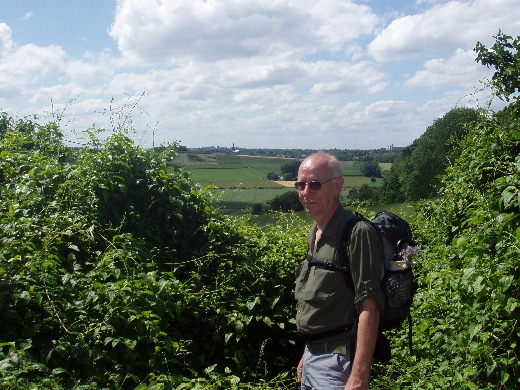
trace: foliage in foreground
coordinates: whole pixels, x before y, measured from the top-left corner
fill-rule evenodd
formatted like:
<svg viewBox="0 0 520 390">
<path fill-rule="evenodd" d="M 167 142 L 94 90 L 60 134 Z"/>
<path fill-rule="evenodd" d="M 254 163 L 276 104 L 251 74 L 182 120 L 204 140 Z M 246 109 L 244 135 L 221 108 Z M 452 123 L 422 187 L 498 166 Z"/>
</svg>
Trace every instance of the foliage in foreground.
<svg viewBox="0 0 520 390">
<path fill-rule="evenodd" d="M 461 154 L 442 180 L 444 188 L 440 200 L 423 205 L 417 216 L 417 229 L 422 241 L 428 244 L 419 267 L 420 287 L 414 310 L 415 355 L 410 355 L 403 349 L 405 334 L 399 334 L 393 339 L 398 353 L 390 366 L 378 367 L 376 385 L 386 389 L 435 389 L 446 388 L 469 389 L 516 389 L 520 387 L 520 308 L 519 304 L 520 284 L 518 277 L 520 270 L 520 106 L 518 98 L 509 95 L 518 90 L 518 78 L 510 77 L 520 70 L 520 38 L 514 39 L 499 32 L 496 43 L 489 52 L 482 44 L 477 44 L 478 60 L 497 70 L 493 78 L 493 85 L 498 96 L 512 103 L 501 112 L 482 117 L 469 131 L 460 146 Z"/>
<path fill-rule="evenodd" d="M 0 219 L 0 362 L 2 386 L 9 388 L 61 388 L 161 388 L 178 384 L 185 388 L 227 381 L 238 386 L 241 380 L 274 378 L 291 356 L 291 294 L 292 268 L 304 235 L 286 235 L 283 222 L 278 230 L 263 234 L 247 223 L 221 217 L 209 205 L 209 196 L 192 184 L 183 170 L 165 170 L 165 163 L 172 157 L 169 149 L 158 153 L 136 147 L 124 131 L 114 133 L 103 143 L 91 132 L 91 145 L 73 155 L 62 143 L 62 136 L 56 124 L 39 125 L 29 120 L 15 121 L 4 113 L 2 119 L 0 172 L 2 176 Z M 287 216 L 286 225 L 298 224 Z"/>
<path fill-rule="evenodd" d="M 9 122 L 9 131 L 2 132 L 1 166 L 2 186 L 0 273 L 0 350 L 1 386 L 13 389 L 170 389 L 288 389 L 294 387 L 293 369 L 302 347 L 294 343 L 292 299 L 293 267 L 305 247 L 307 224 L 294 215 L 280 215 L 277 223 L 267 229 L 236 219 L 222 217 L 208 206 L 206 195 L 180 170 L 164 171 L 169 152 L 158 154 L 135 147 L 125 134 L 115 133 L 106 143 L 73 156 L 61 143 L 57 126 Z M 390 364 L 374 366 L 373 387 L 383 389 L 512 389 L 518 387 L 518 325 L 520 210 L 520 138 L 518 112 L 513 104 L 508 110 L 481 120 L 462 144 L 464 152 L 445 178 L 442 199 L 419 206 L 414 226 L 422 251 L 417 269 L 420 286 L 414 306 L 414 354 L 408 352 L 405 328 L 391 336 L 395 356 Z"/>
<path fill-rule="evenodd" d="M 376 383 L 385 389 L 399 389 L 403 388 L 424 389 L 454 388 L 461 389 L 515 389 L 520 385 L 519 328 L 520 310 L 519 306 L 520 286 L 518 279 L 520 267 L 520 127 L 518 112 L 513 109 L 497 115 L 473 129 L 462 145 L 464 151 L 444 179 L 445 188 L 441 200 L 422 205 L 418 210 L 416 226 L 421 241 L 428 244 L 422 255 L 417 268 L 420 285 L 413 310 L 414 324 L 414 354 L 410 355 L 406 348 L 406 333 L 397 334 L 393 340 L 397 354 L 390 365 L 378 367 Z"/>
</svg>

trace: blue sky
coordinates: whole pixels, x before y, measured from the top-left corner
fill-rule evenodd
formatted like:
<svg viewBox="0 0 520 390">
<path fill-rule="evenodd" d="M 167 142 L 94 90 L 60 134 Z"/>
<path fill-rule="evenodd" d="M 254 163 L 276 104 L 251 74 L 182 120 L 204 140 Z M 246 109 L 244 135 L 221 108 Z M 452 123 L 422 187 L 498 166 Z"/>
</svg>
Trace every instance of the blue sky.
<svg viewBox="0 0 520 390">
<path fill-rule="evenodd" d="M 0 0 L 0 110 L 16 118 L 37 114 L 42 122 L 59 119 L 69 141 L 82 142 L 83 130 L 93 127 L 109 129 L 117 125 L 132 127 L 136 140 L 145 146 L 176 141 L 188 147 L 236 145 L 245 148 L 267 148 L 362 149 L 409 145 L 435 120 L 453 108 L 486 106 L 491 98 L 489 89 L 482 89 L 482 82 L 493 73 L 476 62 L 473 50 L 477 41 L 491 46 L 499 29 L 511 36 L 520 35 L 520 13 L 517 0 L 407 0 L 401 1 L 379 0 L 176 0 L 100 0 L 96 1 L 42 0 L 19 1 Z"/>
</svg>

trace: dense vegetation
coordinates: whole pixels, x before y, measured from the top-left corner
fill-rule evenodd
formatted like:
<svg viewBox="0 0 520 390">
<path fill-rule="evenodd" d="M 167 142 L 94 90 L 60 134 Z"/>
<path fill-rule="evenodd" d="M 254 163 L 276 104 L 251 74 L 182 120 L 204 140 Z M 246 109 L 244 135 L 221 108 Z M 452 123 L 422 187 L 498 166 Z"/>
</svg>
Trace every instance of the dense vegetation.
<svg viewBox="0 0 520 390">
<path fill-rule="evenodd" d="M 404 335 L 395 339 L 399 355 L 390 366 L 382 367 L 377 382 L 384 388 L 400 388 L 404 385 L 419 389 L 455 388 L 460 389 L 515 389 L 520 387 L 519 330 L 520 309 L 519 305 L 520 285 L 518 278 L 520 265 L 520 104 L 512 92 L 518 92 L 518 79 L 510 85 L 511 79 L 497 76 L 506 68 L 509 75 L 520 68 L 520 58 L 518 52 L 520 41 L 499 33 L 495 46 L 489 50 L 482 45 L 477 45 L 478 59 L 485 58 L 492 59 L 487 63 L 496 69 L 494 80 L 499 84 L 503 79 L 507 84 L 493 86 L 500 97 L 514 100 L 507 108 L 496 114 L 482 115 L 461 142 L 461 153 L 442 180 L 443 190 L 438 200 L 424 204 L 420 209 L 416 221 L 416 228 L 423 242 L 429 244 L 417 270 L 421 275 L 419 292 L 414 309 L 415 325 L 415 355 L 411 356 L 398 347 L 404 340 Z"/>
<path fill-rule="evenodd" d="M 34 382 L 45 388 L 81 386 L 85 388 L 130 388 L 189 382 L 193 378 L 228 372 L 250 380 L 272 376 L 285 365 L 290 356 L 281 354 L 279 350 L 290 351 L 293 344 L 288 333 L 292 311 L 291 285 L 284 281 L 292 277 L 292 265 L 298 256 L 303 235 L 288 236 L 281 243 L 283 225 L 267 234 L 219 215 L 211 208 L 203 191 L 192 184 L 183 170 L 165 168 L 172 154 L 167 150 L 157 153 L 136 147 L 124 131 L 114 133 L 102 144 L 91 131 L 91 145 L 71 156 L 62 143 L 62 136 L 56 124 L 39 125 L 30 120 L 15 120 L 2 114 L 0 171 L 2 178 L 0 220 L 0 361 L 2 384 L 11 388 L 32 388 Z"/>
<path fill-rule="evenodd" d="M 461 151 L 459 142 L 466 137 L 470 124 L 477 121 L 480 115 L 478 110 L 467 108 L 456 108 L 437 120 L 417 139 L 403 150 L 392 166 L 390 170 L 385 176 L 381 197 L 384 203 L 411 201 L 430 198 L 436 196 L 441 185 L 439 176 L 445 172 L 446 167 L 458 157 Z"/>
<path fill-rule="evenodd" d="M 400 388 L 406 383 L 417 389 L 455 388 L 460 389 L 516 389 L 520 384 L 519 342 L 520 336 L 518 323 L 520 316 L 519 302 L 520 286 L 518 279 L 520 268 L 520 147 L 519 114 L 517 108 L 512 108 L 483 121 L 468 134 L 462 144 L 463 152 L 443 180 L 444 187 L 442 199 L 422 205 L 416 218 L 416 227 L 423 243 L 428 243 L 417 270 L 420 275 L 420 287 L 414 308 L 414 356 L 399 347 L 399 343 L 406 343 L 403 334 L 393 342 L 397 343 L 398 356 L 391 365 L 381 368 L 378 382 L 385 388 Z"/>
<path fill-rule="evenodd" d="M 16 120 L 5 114 L 0 115 L 0 382 L 5 389 L 234 389 L 293 389 L 294 371 L 302 347 L 295 339 L 293 320 L 293 269 L 304 250 L 308 225 L 295 214 L 278 215 L 277 223 L 267 228 L 241 219 L 224 217 L 211 207 L 206 192 L 192 183 L 186 170 L 166 169 L 176 145 L 156 151 L 142 149 L 133 143 L 127 131 L 119 129 L 102 142 L 94 130 L 88 131 L 90 145 L 74 153 L 65 147 L 58 123 L 41 125 L 28 118 Z M 419 204 L 412 225 L 421 248 L 416 269 L 419 286 L 413 309 L 413 354 L 408 351 L 405 328 L 390 335 L 394 356 L 389 364 L 374 366 L 373 387 L 380 389 L 514 389 L 520 386 L 519 349 L 520 287 L 520 108 L 516 96 L 518 83 L 499 73 L 520 69 L 519 40 L 499 34 L 494 48 L 477 45 L 478 58 L 498 71 L 493 83 L 499 97 L 513 102 L 499 113 L 480 112 L 464 131 L 459 150 L 441 179 L 437 199 Z"/>
</svg>

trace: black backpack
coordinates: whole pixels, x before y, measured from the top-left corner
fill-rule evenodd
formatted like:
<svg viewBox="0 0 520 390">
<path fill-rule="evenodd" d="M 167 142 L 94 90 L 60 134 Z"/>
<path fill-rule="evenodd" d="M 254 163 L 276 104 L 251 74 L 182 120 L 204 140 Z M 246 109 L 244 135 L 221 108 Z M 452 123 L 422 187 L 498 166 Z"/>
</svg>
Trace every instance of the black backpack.
<svg viewBox="0 0 520 390">
<path fill-rule="evenodd" d="M 374 354 L 374 360 L 385 362 L 389 361 L 391 357 L 390 343 L 382 332 L 397 328 L 402 325 L 405 319 L 408 319 L 409 330 L 408 334 L 409 348 L 412 353 L 412 324 L 410 312 L 412 302 L 416 289 L 412 267 L 413 263 L 411 260 L 419 248 L 414 244 L 410 227 L 407 221 L 401 217 L 389 211 L 380 211 L 373 220 L 369 221 L 358 213 L 346 220 L 336 244 L 336 250 L 334 264 L 320 262 L 312 257 L 307 258 L 311 266 L 321 267 L 342 272 L 348 285 L 354 289 L 350 270 L 350 266 L 347 254 L 347 250 L 352 230 L 355 224 L 362 220 L 370 222 L 380 237 L 383 248 L 383 257 L 381 261 L 382 272 L 381 289 L 385 296 L 385 307 L 381 315 L 378 337 Z M 343 330 L 339 328 L 313 335 L 313 339 L 331 335 Z M 354 354 L 355 338 L 357 331 L 357 324 L 354 324 L 351 343 L 352 349 L 351 353 Z"/>
<path fill-rule="evenodd" d="M 419 248 L 415 244 L 412 238 L 412 231 L 407 221 L 401 217 L 389 211 L 381 211 L 370 222 L 380 237 L 383 248 L 383 257 L 381 263 L 382 270 L 381 289 L 385 297 L 385 307 L 381 314 L 378 338 L 374 355 L 374 359 L 380 361 L 389 361 L 391 357 L 390 344 L 383 332 L 402 326 L 404 320 L 408 318 L 408 339 L 410 352 L 412 352 L 412 323 L 410 311 L 417 285 L 414 279 L 412 257 L 416 255 Z M 343 232 L 340 236 L 340 242 L 336 247 L 346 251 L 354 225 L 361 220 L 366 220 L 363 216 L 357 214 L 346 221 Z M 337 260 L 341 267 L 343 272 L 347 271 L 347 277 L 350 277 L 350 268 L 347 256 L 343 255 Z"/>
</svg>

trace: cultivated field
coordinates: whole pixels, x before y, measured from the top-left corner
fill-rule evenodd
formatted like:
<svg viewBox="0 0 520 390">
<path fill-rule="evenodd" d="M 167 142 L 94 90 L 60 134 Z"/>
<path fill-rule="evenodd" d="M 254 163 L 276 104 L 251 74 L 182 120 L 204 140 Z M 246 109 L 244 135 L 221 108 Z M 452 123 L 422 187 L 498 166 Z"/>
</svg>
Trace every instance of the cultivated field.
<svg viewBox="0 0 520 390">
<path fill-rule="evenodd" d="M 204 187 L 210 186 L 214 188 L 215 200 L 224 211 L 231 212 L 245 210 L 257 203 L 264 203 L 288 191 L 294 191 L 294 181 L 273 181 L 266 179 L 269 172 L 281 173 L 281 166 L 294 159 L 250 156 L 210 154 L 180 154 L 175 161 L 178 165 L 183 165 L 190 173 L 193 181 Z M 343 195 L 348 196 L 349 189 L 366 184 L 372 186 L 379 186 L 381 182 L 380 178 L 374 183 L 368 178 L 360 175 L 360 168 L 363 163 L 350 161 L 342 163 L 345 182 Z M 389 169 L 385 165 L 382 169 Z"/>
</svg>

